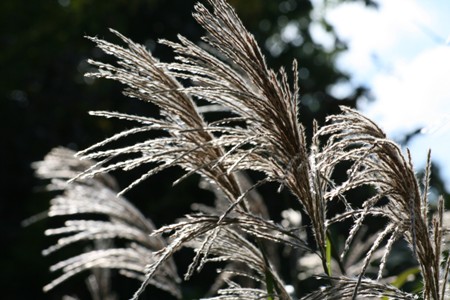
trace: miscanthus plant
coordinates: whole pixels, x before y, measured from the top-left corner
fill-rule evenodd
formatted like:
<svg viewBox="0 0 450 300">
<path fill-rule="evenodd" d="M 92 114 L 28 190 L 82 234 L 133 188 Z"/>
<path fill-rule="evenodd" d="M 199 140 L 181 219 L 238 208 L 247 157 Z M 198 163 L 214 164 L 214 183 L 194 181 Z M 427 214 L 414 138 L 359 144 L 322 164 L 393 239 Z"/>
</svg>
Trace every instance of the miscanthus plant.
<svg viewBox="0 0 450 300">
<path fill-rule="evenodd" d="M 48 187 L 62 192 L 52 200 L 48 215 L 67 218 L 63 226 L 46 230 L 47 235 L 58 237 L 57 243 L 44 251 L 45 255 L 80 242 L 91 241 L 91 248 L 55 264 L 50 269 L 61 274 L 43 289 L 49 290 L 78 273 L 91 270 L 88 285 L 94 299 L 116 299 L 109 278 L 111 270 L 140 281 L 141 285 L 130 298 L 138 299 L 150 284 L 177 298 L 184 298 L 179 284 L 201 270 L 206 263 L 220 266 L 217 279 L 205 299 L 433 299 L 445 299 L 450 295 L 447 287 L 450 258 L 444 241 L 449 229 L 444 222 L 444 200 L 440 198 L 434 211 L 429 209 L 430 162 L 422 179 L 417 178 L 410 158 L 370 120 L 354 110 L 344 107 L 340 114 L 329 116 L 323 127 L 313 124 L 314 138 L 307 140 L 299 111 L 299 91 L 296 61 L 292 65 L 291 77 L 283 68 L 276 72 L 269 68 L 253 36 L 246 30 L 231 6 L 224 0 L 207 0 L 195 6 L 194 18 L 207 31 L 201 47 L 180 36 L 176 42 L 164 40 L 159 42 L 172 48 L 177 59 L 170 63 L 161 62 L 143 47 L 112 30 L 123 44 L 118 45 L 93 37 L 89 38 L 103 51 L 116 58 L 117 64 L 89 61 L 98 71 L 86 76 L 116 80 L 126 86 L 124 94 L 157 105 L 161 114 L 156 118 L 106 111 L 90 112 L 96 116 L 129 120 L 136 127 L 119 133 L 77 153 L 61 148 L 53 149 L 44 160 L 35 164 L 37 175 L 52 180 Z M 195 173 L 200 175 L 202 187 L 214 192 L 215 206 L 193 205 L 191 214 L 175 217 L 172 224 L 158 228 L 124 197 L 125 192 L 159 172 L 177 166 L 186 171 L 174 184 Z M 257 193 L 258 186 L 275 182 L 281 191 L 288 191 L 299 205 L 285 208 L 280 218 L 272 219 L 265 204 L 278 199 L 266 199 Z M 400 241 L 409 245 L 409 252 L 417 267 L 400 274 L 386 272 L 389 255 Z M 149 170 L 122 191 L 109 173 L 118 170 L 130 170 L 147 165 Z M 177 270 L 173 257 L 182 248 L 193 249 L 191 264 L 184 270 Z M 402 289 L 406 275 L 418 274 L 418 289 Z M 333 238 L 333 225 L 350 224 L 343 240 Z M 124 146 L 111 146 L 132 136 L 144 137 L 146 132 L 152 137 Z M 352 191 L 371 190 L 352 201 L 348 196 Z M 334 174 L 344 168 L 346 172 L 345 180 L 337 181 Z M 318 284 L 301 287 L 300 280 L 314 280 Z M 380 230 L 368 230 L 367 224 L 383 224 Z M 301 212 L 296 207 L 310 220 L 302 225 Z M 254 182 L 247 176 L 258 173 Z M 208 121 L 213 112 L 216 119 Z"/>
</svg>

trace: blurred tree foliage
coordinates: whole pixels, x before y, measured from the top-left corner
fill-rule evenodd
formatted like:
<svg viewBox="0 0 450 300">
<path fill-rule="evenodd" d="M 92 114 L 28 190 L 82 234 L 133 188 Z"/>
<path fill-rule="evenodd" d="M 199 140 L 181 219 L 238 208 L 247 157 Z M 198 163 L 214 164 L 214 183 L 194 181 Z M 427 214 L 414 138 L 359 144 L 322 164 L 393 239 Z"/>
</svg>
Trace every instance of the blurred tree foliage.
<svg viewBox="0 0 450 300">
<path fill-rule="evenodd" d="M 40 257 L 40 251 L 49 245 L 42 233 L 50 221 L 44 220 L 23 229 L 20 224 L 22 220 L 47 208 L 48 196 L 35 189 L 39 184 L 33 177 L 30 163 L 40 159 L 53 147 L 61 145 L 80 150 L 128 125 L 99 118 L 89 117 L 86 111 L 100 109 L 142 114 L 155 114 L 155 108 L 123 97 L 118 84 L 105 81 L 88 82 L 82 75 L 90 69 L 86 58 L 107 59 L 83 36 L 94 35 L 108 39 L 113 38 L 107 28 L 114 28 L 135 41 L 145 44 L 161 60 L 169 60 L 172 54 L 164 47 L 157 44 L 158 38 L 174 40 L 178 33 L 197 41 L 203 32 L 190 16 L 195 0 L 118 0 L 104 1 L 82 0 L 45 0 L 41 1 L 3 0 L 0 4 L 0 63 L 2 77 L 0 83 L 0 112 L 2 144 L 0 152 L 1 200 L 0 204 L 2 245 L 1 265 L 2 299 L 60 299 L 60 289 L 45 296 L 41 291 L 42 286 L 50 281 L 48 266 L 54 260 Z M 354 106 L 357 99 L 366 89 L 356 88 L 347 99 L 336 99 L 327 92 L 330 86 L 338 82 L 345 81 L 349 78 L 334 67 L 335 57 L 346 47 L 334 34 L 332 27 L 316 13 L 312 14 L 313 6 L 310 0 L 230 0 L 246 25 L 263 46 L 270 65 L 275 68 L 286 66 L 289 70 L 293 57 L 299 61 L 300 69 L 302 104 L 302 120 L 309 125 L 313 117 L 323 122 L 324 116 L 337 111 L 337 106 L 343 104 Z M 182 186 L 168 193 L 173 177 L 169 173 L 154 179 L 130 193 L 129 197 L 160 226 L 172 218 L 175 210 L 184 211 L 202 192 L 182 193 Z M 331 36 L 334 46 L 330 49 L 316 42 L 311 35 L 309 29 L 312 22 L 319 24 Z M 360 1 L 373 5 L 372 1 Z M 193 184 L 188 180 L 184 185 Z M 124 182 L 130 181 L 124 176 Z"/>
</svg>

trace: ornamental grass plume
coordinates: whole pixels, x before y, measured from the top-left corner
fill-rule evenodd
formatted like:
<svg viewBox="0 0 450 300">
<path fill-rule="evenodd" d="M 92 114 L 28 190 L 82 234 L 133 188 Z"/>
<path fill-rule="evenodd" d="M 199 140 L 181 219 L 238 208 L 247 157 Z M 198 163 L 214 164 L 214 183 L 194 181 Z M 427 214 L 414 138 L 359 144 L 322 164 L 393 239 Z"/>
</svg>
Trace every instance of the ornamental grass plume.
<svg viewBox="0 0 450 300">
<path fill-rule="evenodd" d="M 194 19 L 206 30 L 202 47 L 181 36 L 176 41 L 160 40 L 177 54 L 174 62 L 161 62 L 142 46 L 113 30 L 123 45 L 117 45 L 95 37 L 89 37 L 99 48 L 116 59 L 116 64 L 88 61 L 98 70 L 86 76 L 116 80 L 125 86 L 124 95 L 157 105 L 160 111 L 159 117 L 138 116 L 118 112 L 96 111 L 91 115 L 129 120 L 135 127 L 116 134 L 76 154 L 64 148 L 53 149 L 43 161 L 34 165 L 37 175 L 51 180 L 48 188 L 62 191 L 51 202 L 49 217 L 61 216 L 67 219 L 63 226 L 46 230 L 46 234 L 59 237 L 56 244 L 44 251 L 45 255 L 81 241 L 92 241 L 93 248 L 56 264 L 50 270 L 63 273 L 43 289 L 49 290 L 76 274 L 88 270 L 107 278 L 109 273 L 98 273 L 113 269 L 142 283 L 131 299 L 138 299 L 150 284 L 178 298 L 183 298 L 179 275 L 173 257 L 182 248 L 193 249 L 193 258 L 183 277 L 187 281 L 206 264 L 218 264 L 221 268 L 216 282 L 204 299 L 299 299 L 366 299 L 370 298 L 391 299 L 445 299 L 448 294 L 447 285 L 450 260 L 443 241 L 448 232 L 444 219 L 444 200 L 440 198 L 436 213 L 428 208 L 430 157 L 423 186 L 415 174 L 409 154 L 405 157 L 398 145 L 388 139 L 376 124 L 352 109 L 342 107 L 342 113 L 329 117 L 325 125 L 313 124 L 314 137 L 308 143 L 299 112 L 299 87 L 296 60 L 292 65 L 292 84 L 285 69 L 275 71 L 269 68 L 255 39 L 245 28 L 231 6 L 224 0 L 206 0 L 195 5 Z M 170 224 L 158 228 L 124 197 L 125 193 L 151 176 L 176 165 L 186 172 L 174 184 L 193 174 L 200 175 L 202 187 L 213 192 L 216 198 L 214 206 L 192 205 L 192 212 Z M 405 290 L 383 272 L 397 241 L 406 241 L 417 264 L 422 285 L 418 292 Z M 266 204 L 268 200 L 258 194 L 257 188 L 269 182 L 275 183 L 293 196 L 302 212 L 288 206 L 282 218 L 272 219 Z M 145 165 L 149 170 L 123 190 L 118 191 L 118 185 L 109 173 L 118 170 L 128 171 Z M 332 235 L 332 227 L 342 222 L 351 222 L 346 240 L 341 243 Z M 349 191 L 370 186 L 374 194 L 354 203 L 348 196 Z M 385 226 L 375 233 L 365 230 L 367 218 L 376 218 Z M 111 285 L 97 285 L 92 294 L 114 296 Z M 144 137 L 146 132 L 149 137 L 125 146 L 110 146 L 131 136 Z M 343 165 L 347 165 L 347 178 L 342 182 L 335 181 L 334 172 Z M 317 281 L 315 290 L 303 290 L 299 278 Z M 222 112 L 222 119 L 209 121 L 211 112 Z M 288 277 L 280 269 L 287 264 L 292 266 Z M 309 230 L 301 223 L 302 213 L 308 218 Z M 248 174 L 260 174 L 253 183 Z M 332 208 L 343 204 L 344 210 L 339 212 Z"/>
</svg>

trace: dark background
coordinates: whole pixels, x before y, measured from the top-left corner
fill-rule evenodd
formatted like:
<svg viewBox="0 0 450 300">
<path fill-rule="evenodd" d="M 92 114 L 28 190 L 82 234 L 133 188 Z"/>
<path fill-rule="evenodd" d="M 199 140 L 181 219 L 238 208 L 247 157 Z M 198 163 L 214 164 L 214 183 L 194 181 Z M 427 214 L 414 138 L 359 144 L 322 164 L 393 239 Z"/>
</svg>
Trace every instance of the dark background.
<svg viewBox="0 0 450 300">
<path fill-rule="evenodd" d="M 23 220 L 47 209 L 50 196 L 42 191 L 43 183 L 35 179 L 30 164 L 43 158 L 50 149 L 60 145 L 80 150 L 126 127 L 126 124 L 88 116 L 88 110 L 111 110 L 144 115 L 154 113 L 154 108 L 121 95 L 121 85 L 104 80 L 87 81 L 82 75 L 91 69 L 86 62 L 87 58 L 107 60 L 84 35 L 97 36 L 115 42 L 119 41 L 107 30 L 112 27 L 137 42 L 144 44 L 161 60 L 170 60 L 172 55 L 167 48 L 157 44 L 158 37 L 175 41 L 178 32 L 196 42 L 203 32 L 191 18 L 194 0 L 118 0 L 104 1 L 82 0 L 49 0 L 33 1 L 2 0 L 0 4 L 0 123 L 1 142 L 0 151 L 0 232 L 1 236 L 0 277 L 2 299 L 60 299 L 63 292 L 78 293 L 84 300 L 79 278 L 65 283 L 48 294 L 42 294 L 42 287 L 54 277 L 48 270 L 49 266 L 65 256 L 56 254 L 44 259 L 39 253 L 53 242 L 44 236 L 44 229 L 51 227 L 51 221 L 43 220 L 26 227 L 20 226 Z M 233 4 L 247 27 L 256 37 L 265 52 L 270 65 L 276 69 L 284 64 L 289 70 L 293 58 L 297 59 L 301 68 L 302 121 L 309 128 L 313 117 L 323 122 L 324 116 L 337 111 L 337 106 L 343 104 L 354 106 L 358 97 L 367 91 L 362 87 L 356 88 L 353 95 L 346 99 L 335 99 L 324 91 L 329 85 L 342 80 L 347 80 L 347 76 L 334 68 L 335 57 L 341 51 L 345 51 L 345 44 L 336 39 L 336 51 L 325 52 L 320 45 L 315 44 L 309 35 L 308 28 L 312 6 L 308 0 L 233 0 Z M 126 196 L 158 225 L 166 224 L 186 211 L 192 202 L 203 196 L 195 187 L 196 177 L 171 190 L 171 182 L 178 177 L 170 171 L 147 181 Z M 303 43 L 282 41 L 280 29 L 289 21 L 296 21 L 303 38 Z M 129 297 L 137 286 L 135 282 L 120 278 L 115 281 L 124 292 L 122 298 Z M 134 178 L 136 174 L 118 174 L 122 188 Z M 275 41 L 282 51 L 278 54 L 268 51 Z M 202 278 L 197 278 L 188 289 L 197 286 L 200 291 Z M 367 5 L 375 9 L 374 2 L 365 0 Z M 324 26 L 333 34 L 333 29 L 324 22 Z"/>
</svg>

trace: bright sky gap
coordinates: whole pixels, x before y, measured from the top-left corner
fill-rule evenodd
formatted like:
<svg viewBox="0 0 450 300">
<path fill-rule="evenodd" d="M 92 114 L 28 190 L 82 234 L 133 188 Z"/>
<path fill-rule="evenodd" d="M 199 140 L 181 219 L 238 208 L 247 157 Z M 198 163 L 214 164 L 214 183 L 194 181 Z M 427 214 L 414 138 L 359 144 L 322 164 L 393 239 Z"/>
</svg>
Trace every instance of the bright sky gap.
<svg viewBox="0 0 450 300">
<path fill-rule="evenodd" d="M 358 104 L 358 109 L 377 122 L 390 138 L 398 141 L 403 139 L 405 135 L 415 132 L 421 132 L 410 140 L 407 146 L 411 151 L 414 165 L 418 171 L 424 170 L 428 149 L 432 149 L 432 159 L 440 168 L 441 175 L 446 184 L 446 188 L 450 192 L 450 24 L 448 17 L 450 13 L 450 1 L 446 0 L 378 0 L 379 9 L 371 9 L 358 2 L 349 2 L 329 5 L 333 1 L 315 0 L 315 5 L 320 9 L 325 8 L 325 19 L 333 25 L 339 37 L 348 43 L 349 49 L 338 58 L 337 67 L 351 75 L 351 86 L 339 84 L 330 88 L 330 92 L 341 98 L 354 86 L 364 85 L 370 88 L 375 101 L 361 99 Z M 330 46 L 330 40 L 326 33 L 318 28 L 317 24 L 311 24 L 310 31 L 314 38 L 326 47 Z"/>
</svg>

